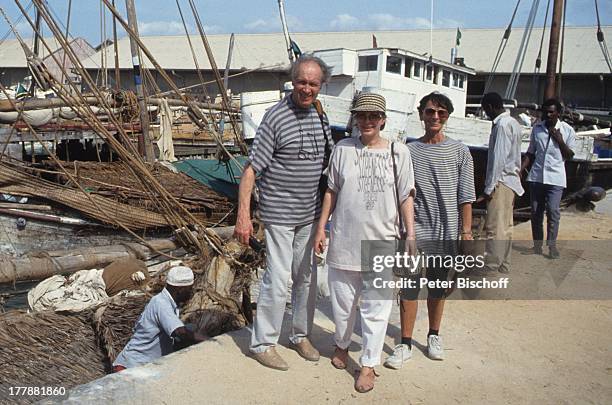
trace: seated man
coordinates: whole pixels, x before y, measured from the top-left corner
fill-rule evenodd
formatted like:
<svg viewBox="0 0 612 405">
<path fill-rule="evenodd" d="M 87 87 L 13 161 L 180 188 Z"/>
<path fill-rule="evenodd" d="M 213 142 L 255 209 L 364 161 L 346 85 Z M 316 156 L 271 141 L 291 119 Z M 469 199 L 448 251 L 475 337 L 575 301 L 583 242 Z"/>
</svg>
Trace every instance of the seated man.
<svg viewBox="0 0 612 405">
<path fill-rule="evenodd" d="M 173 339 L 177 338 L 186 343 L 196 343 L 205 340 L 203 336 L 187 329 L 179 317 L 178 304 L 187 301 L 191 296 L 194 279 L 193 270 L 184 266 L 178 266 L 170 269 L 167 276 L 165 288 L 148 302 L 134 329 L 134 334 L 113 364 L 113 373 L 129 368 L 138 366 L 152 361 L 173 351 Z"/>
</svg>

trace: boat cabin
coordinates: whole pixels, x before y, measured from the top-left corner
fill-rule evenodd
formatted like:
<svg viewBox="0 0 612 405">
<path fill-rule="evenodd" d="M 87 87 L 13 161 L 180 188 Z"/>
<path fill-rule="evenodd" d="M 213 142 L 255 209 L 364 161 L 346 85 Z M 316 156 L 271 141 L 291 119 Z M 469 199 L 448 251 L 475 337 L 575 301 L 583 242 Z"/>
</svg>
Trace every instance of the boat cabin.
<svg viewBox="0 0 612 405">
<path fill-rule="evenodd" d="M 434 91 L 438 91 L 449 97 L 453 103 L 455 110 L 455 115 L 461 116 L 465 115 L 468 76 L 475 76 L 475 71 L 469 68 L 445 62 L 412 52 L 400 49 L 388 48 L 372 48 L 357 50 L 339 48 L 334 49 L 315 51 L 314 55 L 325 61 L 332 69 L 332 77 L 329 83 L 325 85 L 321 92 L 328 95 L 351 99 L 355 93 L 367 87 L 392 90 L 405 94 L 408 98 L 402 97 L 401 103 L 409 103 L 409 108 L 402 108 L 412 112 L 416 110 L 418 101 L 424 96 Z"/>
</svg>

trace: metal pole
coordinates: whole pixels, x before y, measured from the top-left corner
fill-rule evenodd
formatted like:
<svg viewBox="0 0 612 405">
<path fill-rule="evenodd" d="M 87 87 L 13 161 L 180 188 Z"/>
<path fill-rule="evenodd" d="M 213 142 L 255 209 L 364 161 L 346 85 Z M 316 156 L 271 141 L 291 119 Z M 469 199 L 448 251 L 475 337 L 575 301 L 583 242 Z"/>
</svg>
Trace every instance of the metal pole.
<svg viewBox="0 0 612 405">
<path fill-rule="evenodd" d="M 144 89 L 142 84 L 142 80 L 139 49 L 138 44 L 134 38 L 130 34 L 130 42 L 134 80 L 138 102 L 140 110 L 141 133 L 138 137 L 138 149 L 140 154 L 144 156 L 147 162 L 152 162 L 154 158 L 153 148 L 151 140 L 149 136 L 149 119 L 147 107 L 144 95 Z M 138 31 L 135 7 L 133 0 L 126 0 L 126 6 L 128 17 L 128 25 L 133 32 L 138 36 Z"/>
<path fill-rule="evenodd" d="M 549 44 L 549 49 L 547 61 L 546 80 L 546 85 L 544 95 L 544 100 L 555 97 L 556 91 L 555 81 L 558 57 L 561 20 L 563 12 L 563 0 L 554 0 L 552 20 Z"/>
<path fill-rule="evenodd" d="M 431 0 L 430 3 L 430 56 L 434 57 L 433 56 L 433 29 L 434 9 L 434 0 Z"/>
<path fill-rule="evenodd" d="M 283 32 L 285 38 L 287 49 L 289 61 L 292 62 L 294 61 L 294 56 L 291 49 L 291 42 L 290 37 L 288 31 L 284 8 L 284 4 L 283 0 L 278 0 L 278 4 L 279 8 Z"/>
</svg>

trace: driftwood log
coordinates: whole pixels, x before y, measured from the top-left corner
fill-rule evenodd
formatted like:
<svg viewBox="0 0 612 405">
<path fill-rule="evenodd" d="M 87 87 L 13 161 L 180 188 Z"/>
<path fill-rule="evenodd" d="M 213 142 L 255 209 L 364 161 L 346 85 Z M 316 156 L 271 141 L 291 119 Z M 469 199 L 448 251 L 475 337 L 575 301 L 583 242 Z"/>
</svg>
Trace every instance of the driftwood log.
<svg viewBox="0 0 612 405">
<path fill-rule="evenodd" d="M 152 256 L 155 251 L 167 251 L 179 248 L 174 241 L 166 239 L 148 241 L 150 247 L 135 243 L 129 243 L 99 247 L 85 248 L 69 251 L 55 251 L 43 252 L 20 258 L 0 258 L 0 284 L 7 283 L 12 283 L 16 281 L 41 280 L 57 274 L 67 274 L 86 269 L 101 268 L 121 258 L 130 257 L 144 260 Z"/>
<path fill-rule="evenodd" d="M 170 251 L 180 248 L 175 241 L 168 239 L 148 240 L 149 247 L 138 243 L 127 243 L 116 245 L 102 246 L 65 251 L 52 251 L 40 252 L 21 258 L 0 257 L 0 284 L 4 284 L 32 280 L 42 280 L 57 274 L 68 274 L 83 270 L 104 267 L 112 262 L 126 257 L 130 257 L 145 260 L 151 257 L 157 251 Z M 233 232 L 234 227 L 225 227 L 213 228 L 216 234 L 223 239 L 229 238 Z"/>
</svg>

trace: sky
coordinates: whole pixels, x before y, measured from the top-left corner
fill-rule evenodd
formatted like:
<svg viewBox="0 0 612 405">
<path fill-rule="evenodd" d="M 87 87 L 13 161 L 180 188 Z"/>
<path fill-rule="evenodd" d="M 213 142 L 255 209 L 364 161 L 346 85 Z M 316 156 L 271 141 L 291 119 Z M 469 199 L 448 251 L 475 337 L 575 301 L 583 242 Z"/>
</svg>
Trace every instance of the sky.
<svg viewBox="0 0 612 405">
<path fill-rule="evenodd" d="M 332 31 L 426 29 L 430 27 L 431 0 L 285 0 L 285 8 L 290 32 Z M 236 33 L 260 33 L 279 32 L 281 28 L 277 0 L 193 0 L 195 4 L 207 34 Z M 508 25 L 518 0 L 433 0 L 433 18 L 434 28 L 500 28 Z M 175 0 L 135 0 L 140 35 L 184 35 L 184 30 Z M 96 47 L 103 37 L 112 38 L 110 14 L 107 13 L 107 35 L 102 34 L 100 12 L 101 0 L 72 0 L 70 31 L 72 35 L 83 37 Z M 574 26 L 596 26 L 595 0 L 567 0 L 566 24 Z M 25 37 L 31 36 L 31 27 L 21 16 L 14 0 L 0 0 L 0 6 L 7 14 L 10 20 Z M 69 0 L 46 0 L 52 13 L 65 27 Z M 612 25 L 612 0 L 597 0 L 601 25 Z M 525 25 L 532 5 L 536 0 L 522 0 L 519 5 L 514 26 L 519 27 Z M 191 33 L 198 32 L 187 0 L 178 0 Z M 552 0 L 540 0 L 535 26 L 543 26 L 547 2 L 551 2 L 549 17 L 552 12 Z M 5 20 L 0 17 L 0 40 L 13 37 Z M 125 0 L 115 0 L 121 13 L 125 16 Z M 26 9 L 31 0 L 19 0 Z M 126 34 L 119 30 L 120 37 Z"/>
</svg>

